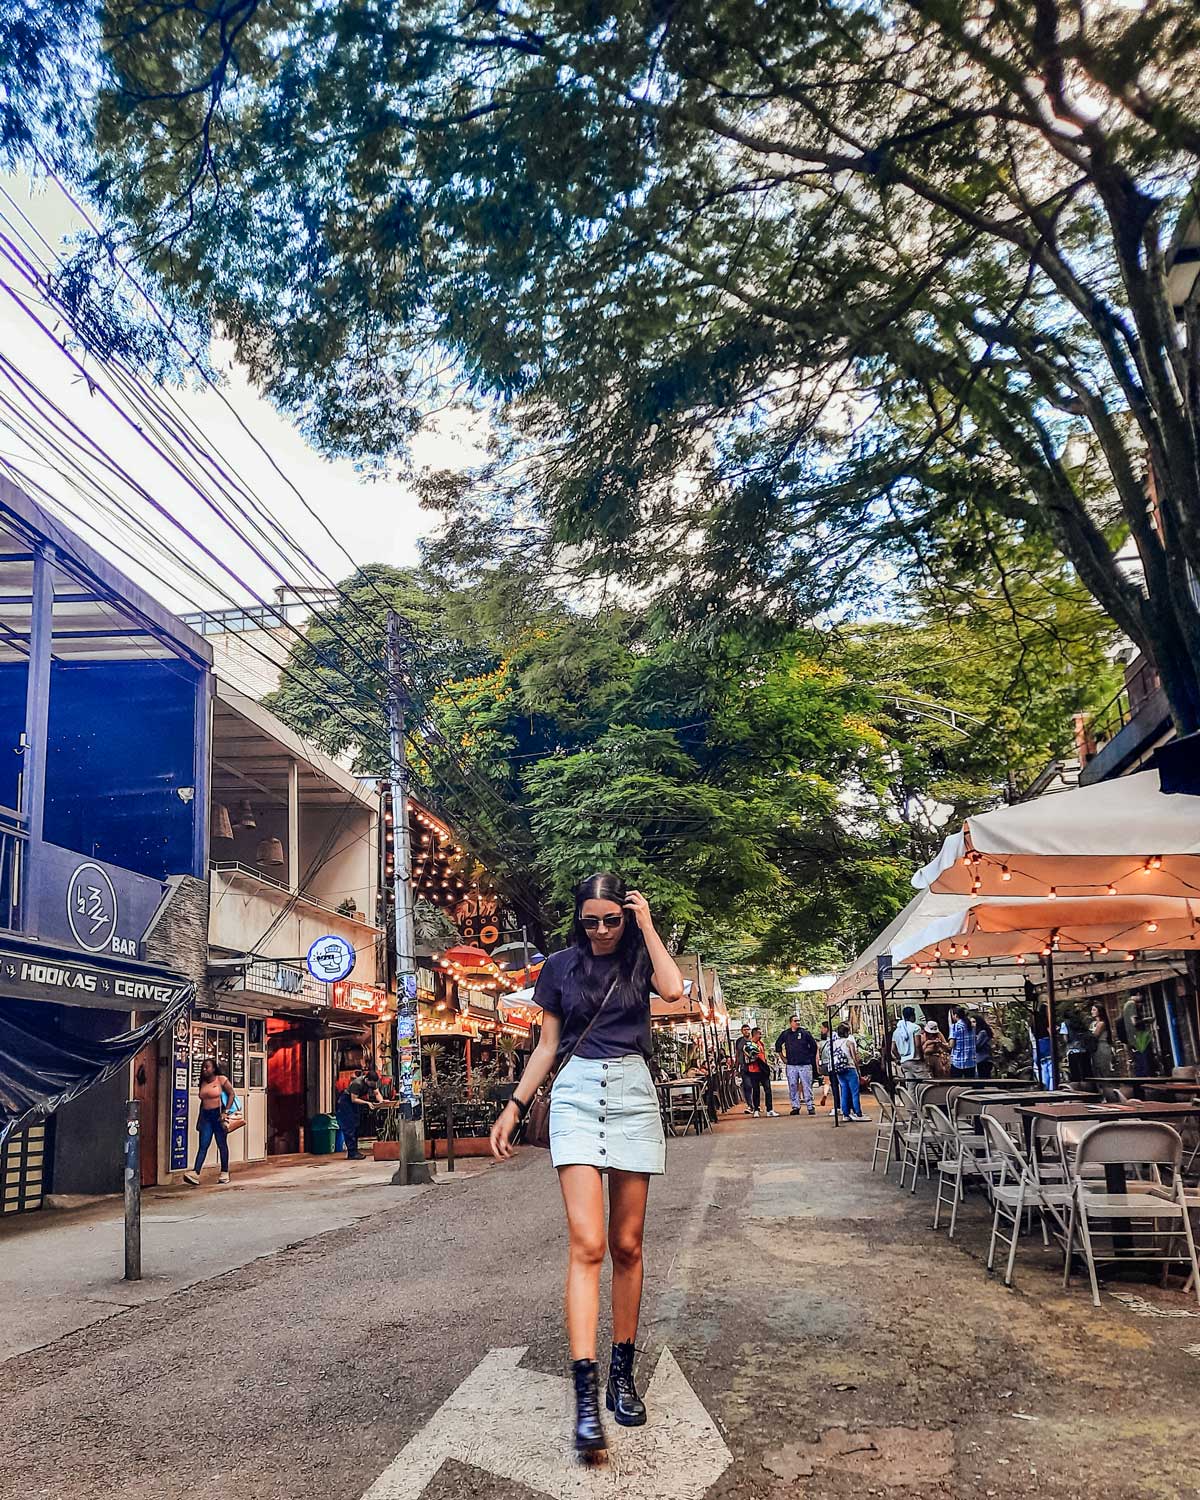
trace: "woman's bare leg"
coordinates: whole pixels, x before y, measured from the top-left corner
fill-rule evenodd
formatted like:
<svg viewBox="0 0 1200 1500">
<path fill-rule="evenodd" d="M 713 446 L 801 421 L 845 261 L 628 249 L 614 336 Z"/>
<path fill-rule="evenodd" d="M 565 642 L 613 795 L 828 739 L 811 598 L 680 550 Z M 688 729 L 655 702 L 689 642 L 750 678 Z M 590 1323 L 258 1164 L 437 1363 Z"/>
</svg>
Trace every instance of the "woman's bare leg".
<svg viewBox="0 0 1200 1500">
<path fill-rule="evenodd" d="M 569 1252 L 565 1301 L 568 1338 L 572 1360 L 595 1360 L 599 1309 L 599 1284 L 605 1249 L 603 1180 L 600 1171 L 588 1165 L 577 1164 L 559 1168 L 559 1178 L 566 1211 L 569 1239 Z"/>
<path fill-rule="evenodd" d="M 649 1174 L 612 1170 L 609 1175 L 609 1244 L 613 1265 L 612 1299 L 614 1344 L 636 1341 L 643 1282 L 643 1236 L 649 1181 Z"/>
</svg>

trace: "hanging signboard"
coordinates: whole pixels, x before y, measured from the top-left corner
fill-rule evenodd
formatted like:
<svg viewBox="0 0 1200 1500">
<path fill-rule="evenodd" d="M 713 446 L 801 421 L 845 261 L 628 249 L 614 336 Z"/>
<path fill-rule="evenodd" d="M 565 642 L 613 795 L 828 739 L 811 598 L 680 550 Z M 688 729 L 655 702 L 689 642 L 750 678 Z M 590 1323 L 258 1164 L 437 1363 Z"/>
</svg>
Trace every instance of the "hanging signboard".
<svg viewBox="0 0 1200 1500">
<path fill-rule="evenodd" d="M 188 1165 L 188 1112 L 190 1065 L 190 1022 L 185 1014 L 175 1022 L 172 1039 L 172 1103 L 170 1157 L 171 1172 L 185 1170 Z"/>
<path fill-rule="evenodd" d="M 331 934 L 318 939 L 310 946 L 307 956 L 307 967 L 313 977 L 325 983 L 331 984 L 348 978 L 355 966 L 356 955 L 353 945 L 344 938 Z"/>
</svg>

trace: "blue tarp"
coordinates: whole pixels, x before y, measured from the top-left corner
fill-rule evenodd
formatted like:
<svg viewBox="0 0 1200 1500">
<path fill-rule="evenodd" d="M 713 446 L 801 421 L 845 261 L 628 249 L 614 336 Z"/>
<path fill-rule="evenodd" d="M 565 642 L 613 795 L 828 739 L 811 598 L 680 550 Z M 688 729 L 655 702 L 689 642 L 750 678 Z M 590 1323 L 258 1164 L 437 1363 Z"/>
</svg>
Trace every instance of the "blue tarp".
<svg viewBox="0 0 1200 1500">
<path fill-rule="evenodd" d="M 129 1063 L 140 1050 L 169 1028 L 189 1006 L 194 994 L 194 985 L 181 981 L 177 998 L 152 1020 L 135 1029 L 103 1040 L 84 1036 L 71 1030 L 71 1008 L 35 1001 L 0 998 L 0 1145 L 16 1129 L 76 1098 Z"/>
</svg>

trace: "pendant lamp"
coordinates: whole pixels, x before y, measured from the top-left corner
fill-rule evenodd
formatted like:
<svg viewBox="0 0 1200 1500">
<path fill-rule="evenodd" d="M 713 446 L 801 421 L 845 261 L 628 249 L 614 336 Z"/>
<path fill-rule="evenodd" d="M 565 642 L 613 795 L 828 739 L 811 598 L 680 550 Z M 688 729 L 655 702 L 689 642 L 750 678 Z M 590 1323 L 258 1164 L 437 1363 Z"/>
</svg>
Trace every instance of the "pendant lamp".
<svg viewBox="0 0 1200 1500">
<path fill-rule="evenodd" d="M 236 826 L 247 830 L 254 830 L 257 826 L 256 820 L 249 799 L 243 799 L 238 803 Z"/>
<path fill-rule="evenodd" d="M 282 867 L 284 863 L 284 853 L 282 844 L 280 840 L 272 837 L 261 840 L 258 846 L 256 859 L 259 866 Z"/>
<path fill-rule="evenodd" d="M 214 803 L 210 820 L 210 837 L 214 840 L 222 839 L 231 841 L 234 837 L 230 814 L 227 806 L 220 803 Z"/>
</svg>

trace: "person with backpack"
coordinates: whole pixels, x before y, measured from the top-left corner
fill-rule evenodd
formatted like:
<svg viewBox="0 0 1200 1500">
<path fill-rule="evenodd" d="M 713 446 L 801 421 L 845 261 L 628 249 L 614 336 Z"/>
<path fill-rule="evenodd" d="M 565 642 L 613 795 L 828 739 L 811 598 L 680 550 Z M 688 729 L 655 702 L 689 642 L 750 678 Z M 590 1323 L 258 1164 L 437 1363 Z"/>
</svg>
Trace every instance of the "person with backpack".
<svg viewBox="0 0 1200 1500">
<path fill-rule="evenodd" d="M 856 1045 L 848 1024 L 844 1022 L 838 1025 L 836 1037 L 832 1045 L 832 1060 L 835 1079 L 840 1092 L 840 1101 L 843 1114 L 848 1121 L 863 1121 L 860 1093 L 860 1060 Z"/>
<path fill-rule="evenodd" d="M 774 1051 L 783 1059 L 791 1105 L 791 1116 L 800 1115 L 801 1090 L 809 1116 L 815 1114 L 812 1089 L 813 1072 L 817 1059 L 817 1044 L 811 1033 L 801 1025 L 798 1017 L 793 1015 L 788 1025 L 776 1040 Z"/>
<path fill-rule="evenodd" d="M 765 1093 L 766 1113 L 769 1117 L 776 1117 L 772 1098 L 770 1068 L 760 1028 L 754 1028 L 744 1054 L 747 1072 L 750 1078 L 753 1100 L 752 1114 L 757 1118 L 761 1113 L 760 1104 Z"/>
</svg>

